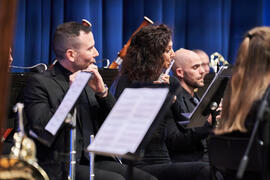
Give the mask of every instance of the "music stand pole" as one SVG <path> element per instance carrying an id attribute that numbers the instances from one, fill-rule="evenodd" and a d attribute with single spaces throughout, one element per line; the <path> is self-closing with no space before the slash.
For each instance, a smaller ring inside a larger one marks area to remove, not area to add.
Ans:
<path id="1" fill-rule="evenodd" d="M 76 173 L 76 112 L 77 114 L 76 109 L 75 107 L 73 115 L 71 118 L 71 120 L 70 124 L 71 122 L 70 139 L 70 160 L 69 175 L 68 179 L 71 180 L 75 180 L 76 178 L 75 179 Z M 67 115 L 70 116 L 70 114 Z"/>
<path id="2" fill-rule="evenodd" d="M 128 164 L 127 168 L 126 175 L 126 180 L 133 180 L 133 161 L 131 160 L 127 160 L 127 166 Z"/>
<path id="3" fill-rule="evenodd" d="M 270 88 L 270 86 L 269 85 L 262 99 L 262 102 L 260 103 L 258 113 L 256 117 L 256 121 L 254 127 L 252 131 L 252 133 L 245 152 L 240 163 L 238 170 L 236 175 L 238 179 L 242 179 L 244 173 L 248 164 L 249 158 L 249 153 L 253 144 L 255 140 L 255 138 L 257 134 L 260 123 L 263 121 L 264 113 L 266 112 L 268 104 L 267 99 L 269 94 Z"/>
<path id="4" fill-rule="evenodd" d="M 95 175 L 94 172 L 94 162 L 95 156 L 94 152 L 90 152 L 89 154 L 90 162 L 90 180 L 94 180 Z M 90 138 L 90 145 L 92 143 L 94 139 L 94 135 L 91 135 Z"/>

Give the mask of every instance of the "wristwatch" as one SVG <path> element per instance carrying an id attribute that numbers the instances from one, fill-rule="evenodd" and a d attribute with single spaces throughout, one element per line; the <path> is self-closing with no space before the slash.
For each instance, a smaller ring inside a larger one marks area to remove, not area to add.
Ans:
<path id="1" fill-rule="evenodd" d="M 104 83 L 105 90 L 102 92 L 96 92 L 95 94 L 100 97 L 102 97 L 107 93 L 108 89 L 107 85 L 105 84 Z"/>

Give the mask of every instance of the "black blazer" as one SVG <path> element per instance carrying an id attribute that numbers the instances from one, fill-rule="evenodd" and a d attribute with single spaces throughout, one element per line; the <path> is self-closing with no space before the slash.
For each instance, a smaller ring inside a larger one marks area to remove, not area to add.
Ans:
<path id="1" fill-rule="evenodd" d="M 69 128 L 65 128 L 63 124 L 54 137 L 48 135 L 48 132 L 44 129 L 50 119 L 56 111 L 63 99 L 69 87 L 69 79 L 62 69 L 64 69 L 58 62 L 52 69 L 48 70 L 43 73 L 35 74 L 30 78 L 24 91 L 24 100 L 26 116 L 28 121 L 27 123 L 27 127 L 35 132 L 38 136 L 42 137 L 46 136 L 51 138 L 47 139 L 51 144 L 49 147 L 36 140 L 37 150 L 37 155 L 39 162 L 48 162 L 57 160 L 59 155 L 69 153 Z M 90 139 L 90 135 L 93 134 L 90 127 L 94 124 L 100 126 L 115 103 L 114 97 L 109 93 L 107 97 L 103 98 L 96 96 L 93 90 L 86 85 L 85 90 L 88 100 L 90 108 L 89 109 L 91 117 L 82 117 L 81 119 L 84 123 L 83 130 L 79 129 L 79 131 L 83 131 L 82 136 L 77 138 L 83 140 L 83 142 L 77 140 L 77 146 L 84 142 L 84 150 L 89 145 Z M 81 126 L 80 122 L 77 121 L 78 126 Z M 88 157 L 87 152 L 85 152 L 85 157 Z M 76 153 L 81 155 L 81 151 Z"/>

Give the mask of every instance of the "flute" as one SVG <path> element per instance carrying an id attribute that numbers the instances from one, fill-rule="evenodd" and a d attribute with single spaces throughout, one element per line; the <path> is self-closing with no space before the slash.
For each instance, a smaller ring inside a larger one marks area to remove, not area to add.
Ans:
<path id="1" fill-rule="evenodd" d="M 175 61 L 176 60 L 172 60 L 170 63 L 170 66 L 162 73 L 160 75 L 158 79 L 158 81 L 163 82 L 162 78 L 164 74 L 165 75 L 168 75 Z"/>
<path id="2" fill-rule="evenodd" d="M 73 115 L 69 114 L 68 114 L 66 119 L 66 123 L 71 123 L 69 124 L 73 127 L 70 130 L 70 156 L 69 173 L 68 180 L 75 180 L 76 176 L 76 115 L 77 111 L 75 107 Z"/>
<path id="3" fill-rule="evenodd" d="M 90 152 L 89 154 L 90 158 L 90 180 L 94 180 L 94 175 L 95 177 L 94 172 L 94 162 L 95 156 L 94 152 Z M 91 135 L 90 138 L 90 145 L 94 140 L 94 135 Z"/>

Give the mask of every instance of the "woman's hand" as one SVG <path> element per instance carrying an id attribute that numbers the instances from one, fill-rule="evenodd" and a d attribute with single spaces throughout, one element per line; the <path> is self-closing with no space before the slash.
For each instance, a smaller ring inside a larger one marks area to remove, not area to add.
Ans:
<path id="1" fill-rule="evenodd" d="M 170 76 L 166 74 L 163 74 L 161 78 L 159 78 L 161 79 L 153 82 L 155 84 L 167 83 L 168 85 L 169 83 Z"/>

